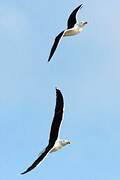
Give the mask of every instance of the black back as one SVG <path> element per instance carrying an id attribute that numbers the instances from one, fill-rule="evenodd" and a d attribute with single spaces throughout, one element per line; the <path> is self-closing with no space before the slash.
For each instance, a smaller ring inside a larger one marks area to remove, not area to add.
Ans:
<path id="1" fill-rule="evenodd" d="M 67 27 L 68 29 L 73 28 L 77 21 L 76 19 L 76 15 L 80 7 L 81 9 L 83 4 L 82 4 L 78 6 L 70 15 L 68 19 Z"/>

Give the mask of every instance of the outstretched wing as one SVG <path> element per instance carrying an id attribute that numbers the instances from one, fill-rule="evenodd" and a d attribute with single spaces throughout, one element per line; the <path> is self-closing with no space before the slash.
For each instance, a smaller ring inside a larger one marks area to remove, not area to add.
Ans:
<path id="1" fill-rule="evenodd" d="M 79 9 L 82 8 L 83 4 L 82 4 L 78 6 L 70 15 L 68 19 L 67 27 L 68 29 L 73 28 L 77 21 L 76 19 L 76 15 Z"/>
<path id="2" fill-rule="evenodd" d="M 63 112 L 63 105 L 64 107 L 63 97 L 59 89 L 56 89 L 56 103 L 55 112 L 53 120 L 51 127 L 49 140 L 49 144 L 48 145 L 42 152 L 39 156 L 30 167 L 26 168 L 28 169 L 26 170 L 20 174 L 23 174 L 21 175 L 25 174 L 35 168 L 37 165 L 43 161 L 53 147 L 58 136 L 60 125 L 62 120 Z"/>
<path id="3" fill-rule="evenodd" d="M 25 174 L 33 169 L 41 162 L 42 162 L 42 161 L 47 155 L 51 149 L 52 147 L 48 145 L 42 153 L 41 155 L 40 153 L 40 155 L 34 162 L 31 166 L 26 169 L 28 170 L 25 170 L 25 171 L 21 173 L 21 175 Z"/>
<path id="4" fill-rule="evenodd" d="M 49 139 L 49 145 L 53 145 L 57 139 L 58 137 L 60 126 L 62 121 L 63 113 L 64 102 L 62 94 L 59 89 L 56 89 L 56 103 L 55 112 L 53 120 L 51 127 Z"/>
<path id="5" fill-rule="evenodd" d="M 50 53 L 48 60 L 48 62 L 49 62 L 53 55 L 59 43 L 61 38 L 63 37 L 64 31 L 60 32 L 62 33 L 59 33 L 55 39 L 52 47 Z"/>

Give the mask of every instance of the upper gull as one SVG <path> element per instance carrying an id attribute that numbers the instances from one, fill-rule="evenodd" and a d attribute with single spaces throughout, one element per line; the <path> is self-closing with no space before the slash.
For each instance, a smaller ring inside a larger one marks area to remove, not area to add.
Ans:
<path id="1" fill-rule="evenodd" d="M 68 19 L 67 25 L 67 29 L 63 30 L 62 32 L 57 35 L 55 39 L 49 55 L 48 62 L 50 61 L 59 43 L 63 36 L 72 36 L 77 34 L 81 32 L 84 28 L 87 23 L 86 21 L 82 21 L 78 23 L 77 24 L 76 15 L 78 11 L 78 10 L 82 8 L 83 4 L 80 5 L 75 9 L 73 11 L 70 15 Z"/>

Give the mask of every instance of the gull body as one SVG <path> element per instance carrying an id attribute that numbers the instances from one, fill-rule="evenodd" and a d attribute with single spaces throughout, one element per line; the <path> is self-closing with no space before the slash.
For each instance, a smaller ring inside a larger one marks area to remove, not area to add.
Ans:
<path id="1" fill-rule="evenodd" d="M 60 139 L 56 141 L 54 146 L 51 150 L 50 153 L 55 152 L 61 149 L 68 144 L 70 144 L 70 141 L 68 140 L 60 140 Z"/>
<path id="2" fill-rule="evenodd" d="M 73 28 L 65 30 L 65 31 L 63 35 L 64 37 L 67 36 L 73 36 L 78 34 L 83 31 L 85 24 L 87 24 L 87 22 L 81 21 L 81 23 L 80 24 L 76 24 Z"/>
<path id="3" fill-rule="evenodd" d="M 68 19 L 67 25 L 67 29 L 63 30 L 62 32 L 57 35 L 55 39 L 49 55 L 48 62 L 49 62 L 54 54 L 57 47 L 60 42 L 60 41 L 62 38 L 63 37 L 68 36 L 72 36 L 77 34 L 83 31 L 84 28 L 87 23 L 86 21 L 82 21 L 79 23 L 77 23 L 76 16 L 76 15 L 78 11 L 78 10 L 82 8 L 82 4 L 78 6 L 70 15 Z"/>

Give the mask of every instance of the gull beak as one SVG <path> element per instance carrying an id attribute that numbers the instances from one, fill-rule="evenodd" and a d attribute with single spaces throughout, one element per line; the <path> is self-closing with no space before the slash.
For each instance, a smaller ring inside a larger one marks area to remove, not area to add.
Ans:
<path id="1" fill-rule="evenodd" d="M 84 25 L 88 24 L 88 22 L 84 22 Z"/>
<path id="2" fill-rule="evenodd" d="M 68 140 L 68 144 L 71 144 L 70 140 L 69 142 Z"/>

